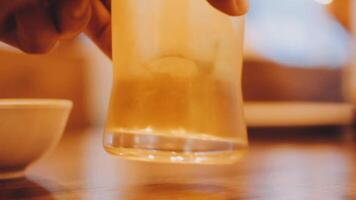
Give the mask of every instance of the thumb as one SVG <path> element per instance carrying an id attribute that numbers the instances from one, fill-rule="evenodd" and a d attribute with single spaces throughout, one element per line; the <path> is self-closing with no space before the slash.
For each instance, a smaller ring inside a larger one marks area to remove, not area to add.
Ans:
<path id="1" fill-rule="evenodd" d="M 242 15 L 246 13 L 248 9 L 248 0 L 208 0 L 208 1 L 212 6 L 229 15 L 234 16 L 238 16 Z"/>
<path id="2" fill-rule="evenodd" d="M 85 31 L 85 32 L 96 44 L 107 56 L 111 58 L 112 57 L 111 36 L 111 18 L 110 11 L 106 6 L 107 4 L 104 5 L 102 1 L 98 0 L 89 0 L 91 1 L 92 11 L 92 16 L 88 25 Z M 104 3 L 106 2 L 105 0 Z"/>

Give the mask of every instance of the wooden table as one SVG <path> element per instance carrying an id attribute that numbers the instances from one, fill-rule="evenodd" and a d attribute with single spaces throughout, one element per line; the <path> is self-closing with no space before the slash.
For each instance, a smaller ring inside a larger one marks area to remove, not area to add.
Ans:
<path id="1" fill-rule="evenodd" d="M 252 138 L 249 152 L 246 157 L 234 165 L 216 166 L 181 165 L 145 163 L 121 160 L 104 152 L 101 142 L 101 129 L 86 129 L 88 130 L 66 133 L 56 150 L 48 157 L 38 162 L 29 168 L 26 179 L 7 181 L 0 181 L 0 199 L 77 199 L 104 200 L 108 199 L 123 200 L 159 200 L 163 199 L 176 200 L 228 200 L 247 199 L 298 200 L 311 199 L 315 200 L 356 199 L 356 148 L 352 140 L 343 140 L 332 138 L 296 139 L 290 138 L 279 140 L 256 139 Z"/>

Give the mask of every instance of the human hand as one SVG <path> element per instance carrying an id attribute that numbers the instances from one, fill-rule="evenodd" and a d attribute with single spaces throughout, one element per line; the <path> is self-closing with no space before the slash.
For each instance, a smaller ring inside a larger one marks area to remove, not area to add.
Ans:
<path id="1" fill-rule="evenodd" d="M 72 38 L 79 34 L 87 25 L 92 15 L 90 3 L 90 0 L 0 0 L 0 40 L 29 53 L 43 53 L 48 51 L 55 45 L 57 41 Z"/>
<path id="2" fill-rule="evenodd" d="M 83 31 L 90 37 L 105 54 L 111 57 L 111 27 L 110 0 L 17 0 L 0 0 L 0 41 L 4 42 L 20 49 L 28 53 L 44 53 L 49 51 L 59 40 L 71 39 Z M 230 15 L 242 15 L 247 11 L 248 7 L 247 0 L 206 0 L 214 7 Z"/>

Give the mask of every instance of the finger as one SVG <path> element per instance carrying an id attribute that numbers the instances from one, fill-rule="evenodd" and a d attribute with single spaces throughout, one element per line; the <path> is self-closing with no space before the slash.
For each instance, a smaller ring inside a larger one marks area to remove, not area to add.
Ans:
<path id="1" fill-rule="evenodd" d="M 37 5 L 35 6 L 30 6 L 20 11 L 15 14 L 16 30 L 16 35 L 17 39 L 18 47 L 24 51 L 30 53 L 43 53 L 47 52 L 55 45 L 57 41 L 59 36 L 57 32 L 54 24 L 50 17 L 49 10 L 45 7 L 41 5 Z"/>
<path id="2" fill-rule="evenodd" d="M 107 56 L 111 58 L 112 51 L 111 48 L 111 17 L 109 11 L 100 0 L 91 0 L 92 10 L 92 16 L 90 21 L 87 27 L 85 32 L 96 44 Z"/>
<path id="3" fill-rule="evenodd" d="M 111 12 L 111 0 L 101 0 L 101 1 L 109 12 Z"/>
<path id="4" fill-rule="evenodd" d="M 1 41 L 15 47 L 19 48 L 18 42 L 16 34 L 16 22 L 14 17 L 10 17 L 3 23 L 2 28 L 2 30 L 0 30 L 0 41 Z"/>
<path id="5" fill-rule="evenodd" d="M 111 0 L 102 0 L 102 2 L 109 11 L 110 13 L 111 11 Z"/>
<path id="6" fill-rule="evenodd" d="M 10 32 L 8 32 L 1 34 L 0 39 L 0 41 L 17 48 L 20 49 L 20 48 L 16 34 L 16 32 L 14 31 Z"/>
<path id="7" fill-rule="evenodd" d="M 216 8 L 225 13 L 232 16 L 239 16 L 245 14 L 248 10 L 248 0 L 208 0 L 209 3 Z"/>
<path id="8" fill-rule="evenodd" d="M 56 2 L 55 7 L 56 11 L 56 17 L 55 15 L 56 20 L 57 28 L 60 34 L 60 39 L 67 39 L 72 38 L 79 34 L 88 24 L 91 16 L 91 11 L 90 0 L 61 0 Z"/>

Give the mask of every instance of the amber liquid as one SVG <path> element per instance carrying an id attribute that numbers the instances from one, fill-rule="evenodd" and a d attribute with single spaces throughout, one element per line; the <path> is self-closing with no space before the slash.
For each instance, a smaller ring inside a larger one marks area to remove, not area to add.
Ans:
<path id="1" fill-rule="evenodd" d="M 163 69 L 154 69 L 148 76 L 129 79 L 116 80 L 112 96 L 105 142 L 107 150 L 113 154 L 144 160 L 154 159 L 163 162 L 168 156 L 170 161 L 181 162 L 195 162 L 206 159 L 206 155 L 213 156 L 215 160 L 225 161 L 238 156 L 245 148 L 246 143 L 242 129 L 237 122 L 241 120 L 239 98 L 235 85 L 218 81 L 204 72 L 199 73 L 198 70 L 186 69 L 182 71 L 179 67 L 188 68 L 197 66 L 176 66 L 172 65 Z"/>
<path id="2" fill-rule="evenodd" d="M 119 81 L 112 98 L 111 110 L 109 120 L 109 129 L 115 129 L 115 127 L 120 127 L 130 129 L 151 129 L 165 131 L 170 130 L 179 132 L 186 131 L 200 133 L 209 133 L 209 135 L 220 137 L 233 137 L 238 131 L 238 127 L 235 126 L 238 119 L 237 112 L 233 112 L 233 109 L 237 109 L 238 100 L 229 92 L 229 88 L 225 88 L 220 83 L 213 81 L 206 82 L 197 80 L 186 80 L 177 78 L 163 77 L 157 77 L 150 80 L 129 80 Z"/>

